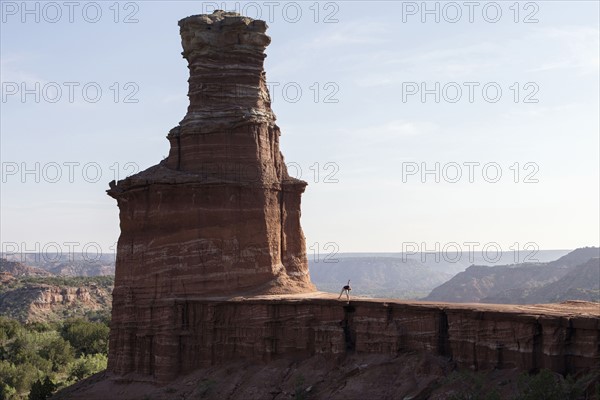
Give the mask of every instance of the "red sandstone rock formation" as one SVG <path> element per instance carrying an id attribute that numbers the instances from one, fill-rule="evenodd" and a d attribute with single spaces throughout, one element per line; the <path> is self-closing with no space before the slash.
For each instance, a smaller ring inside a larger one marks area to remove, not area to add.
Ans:
<path id="1" fill-rule="evenodd" d="M 431 353 L 473 368 L 550 369 L 561 372 L 581 372 L 598 364 L 600 344 L 600 316 L 595 306 L 554 308 L 412 303 L 385 300 L 338 302 L 335 295 L 272 296 L 228 300 L 225 295 L 254 293 L 304 293 L 314 290 L 308 275 L 303 234 L 300 227 L 300 197 L 307 183 L 289 178 L 278 145 L 279 129 L 274 123 L 263 71 L 264 49 L 269 42 L 264 22 L 218 11 L 212 15 L 192 16 L 180 21 L 183 46 L 190 70 L 190 107 L 184 120 L 168 134 L 172 149 L 167 159 L 158 165 L 111 186 L 109 194 L 118 200 L 122 232 L 118 246 L 108 371 L 113 375 L 137 374 L 138 378 L 164 383 L 203 367 L 244 359 L 255 362 L 325 355 L 379 354 L 393 357 L 408 352 Z"/>
<path id="2" fill-rule="evenodd" d="M 162 359 L 161 347 L 175 345 L 176 337 L 160 338 L 168 327 L 156 325 L 163 317 L 152 312 L 156 304 L 173 304 L 177 299 L 249 293 L 302 293 L 316 290 L 309 279 L 304 237 L 300 224 L 300 199 L 307 183 L 289 176 L 279 146 L 280 131 L 271 108 L 263 67 L 264 51 L 271 39 L 265 33 L 267 24 L 233 13 L 217 11 L 210 15 L 195 15 L 179 21 L 184 56 L 189 64 L 189 108 L 186 116 L 167 136 L 171 145 L 169 156 L 159 164 L 117 183 L 112 182 L 108 194 L 117 200 L 120 211 L 121 235 L 118 242 L 110 350 L 110 368 L 122 372 L 131 371 L 133 360 L 122 357 L 139 346 L 155 346 L 146 357 Z M 151 345 L 135 341 L 142 333 L 150 336 Z M 153 364 L 150 359 L 136 359 L 136 363 Z"/>
<path id="3" fill-rule="evenodd" d="M 267 293 L 295 293 L 315 290 L 309 279 L 304 237 L 300 225 L 300 198 L 307 183 L 289 176 L 279 146 L 280 131 L 271 108 L 263 67 L 264 50 L 270 42 L 264 22 L 221 11 L 211 14 L 193 16 L 180 20 L 183 54 L 189 64 L 189 107 L 186 117 L 167 135 L 171 145 L 169 157 L 154 167 L 110 186 L 109 195 L 117 199 L 120 210 L 121 234 L 118 244 L 115 296 L 117 300 L 128 296 L 140 301 L 152 301 L 183 296 L 209 296 L 248 292 Z M 119 317 L 118 307 L 114 316 Z"/>
<path id="4" fill-rule="evenodd" d="M 403 302 L 396 300 L 354 300 L 350 305 L 335 300 L 337 295 L 321 295 L 292 298 L 270 296 L 226 301 L 184 300 L 154 305 L 155 325 L 163 328 L 163 337 L 170 335 L 177 340 L 162 340 L 147 331 L 138 331 L 132 346 L 115 356 L 113 373 L 133 372 L 153 376 L 160 382 L 167 382 L 200 368 L 225 364 L 237 358 L 262 362 L 294 357 L 299 359 L 316 355 L 377 354 L 392 356 L 412 352 L 430 353 L 454 360 L 458 365 L 476 370 L 515 368 L 526 371 L 548 369 L 566 374 L 573 374 L 588 371 L 596 366 L 600 355 L 600 310 L 595 303 L 579 302 L 552 305 L 524 306 Z M 129 369 L 123 369 L 126 361 Z"/>

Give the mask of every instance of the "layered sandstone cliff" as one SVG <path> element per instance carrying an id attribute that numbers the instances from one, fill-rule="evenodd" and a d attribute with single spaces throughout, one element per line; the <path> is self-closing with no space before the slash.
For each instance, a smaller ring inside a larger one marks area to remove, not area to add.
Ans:
<path id="1" fill-rule="evenodd" d="M 152 329 L 137 330 L 128 346 L 112 360 L 114 373 L 130 372 L 153 377 L 159 382 L 167 382 L 198 369 L 242 359 L 264 362 L 290 357 L 300 359 L 316 355 L 379 354 L 389 356 L 418 352 L 442 356 L 455 361 L 458 365 L 475 369 L 517 369 L 528 371 L 547 369 L 566 374 L 575 374 L 595 368 L 600 360 L 600 311 L 596 304 L 583 302 L 557 305 L 519 306 L 403 302 L 391 300 L 357 300 L 349 303 L 337 301 L 334 295 L 318 294 L 298 297 L 270 296 L 244 298 L 219 301 L 182 299 L 154 304 L 153 313 L 158 316 Z"/>
<path id="2" fill-rule="evenodd" d="M 112 185 L 108 193 L 119 202 L 121 232 L 117 251 L 115 299 L 134 298 L 138 301 L 153 301 L 164 298 L 191 295 L 225 295 L 242 292 L 279 293 L 305 292 L 315 290 L 309 279 L 304 237 L 300 224 L 300 198 L 307 183 L 289 176 L 279 146 L 280 131 L 271 108 L 263 67 L 264 51 L 271 39 L 265 34 L 267 24 L 233 13 L 217 11 L 211 15 L 192 16 L 179 21 L 184 56 L 189 64 L 189 107 L 185 118 L 167 135 L 171 145 L 169 156 L 160 164 Z M 115 303 L 118 321 L 120 305 Z"/>
<path id="3" fill-rule="evenodd" d="M 129 353 L 138 346 L 153 346 L 154 352 L 142 361 L 136 358 L 134 363 L 152 364 L 150 358 L 163 359 L 176 343 L 160 324 L 166 311 L 157 308 L 156 304 L 172 304 L 182 298 L 232 295 L 242 293 L 302 293 L 316 290 L 309 279 L 304 237 L 300 224 L 300 199 L 307 183 L 289 176 L 279 146 L 280 131 L 271 108 L 263 67 L 264 51 L 271 39 L 265 34 L 267 24 L 233 13 L 217 11 L 212 14 L 192 16 L 179 21 L 184 56 L 189 64 L 189 106 L 186 117 L 167 135 L 171 146 L 169 156 L 159 164 L 110 186 L 108 194 L 117 200 L 120 211 L 121 235 L 118 242 L 109 363 L 109 368 L 122 373 L 131 371 L 134 359 L 125 360 L 121 355 Z M 150 332 L 152 345 L 136 343 L 136 337 L 145 337 Z"/>

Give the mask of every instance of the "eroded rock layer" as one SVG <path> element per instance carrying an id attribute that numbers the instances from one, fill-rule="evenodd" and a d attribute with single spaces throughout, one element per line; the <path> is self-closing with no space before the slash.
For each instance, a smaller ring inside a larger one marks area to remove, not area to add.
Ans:
<path id="1" fill-rule="evenodd" d="M 112 185 L 108 193 L 117 200 L 120 209 L 121 235 L 119 240 L 115 292 L 140 300 L 193 295 L 225 295 L 250 291 L 291 293 L 315 290 L 309 279 L 304 239 L 300 224 L 300 197 L 307 184 L 288 175 L 279 146 L 279 131 L 271 108 L 263 70 L 264 50 L 270 41 L 264 22 L 217 10 L 213 15 L 191 16 L 180 21 L 184 57 L 188 60 L 190 73 L 189 90 L 190 105 L 186 116 L 168 135 L 171 146 L 169 156 L 160 164 Z"/>
<path id="2" fill-rule="evenodd" d="M 110 370 L 119 374 L 133 372 L 151 377 L 159 382 L 167 382 L 203 367 L 226 364 L 234 360 L 244 359 L 260 362 L 294 358 L 301 359 L 316 355 L 375 354 L 394 356 L 410 353 L 427 353 L 447 357 L 462 366 L 477 370 L 518 368 L 525 371 L 547 369 L 566 374 L 575 374 L 596 368 L 600 359 L 600 309 L 593 303 L 539 306 L 467 305 L 389 301 L 384 300 L 340 302 L 333 295 L 320 298 L 254 298 L 224 301 L 184 299 L 155 303 L 151 308 L 134 306 L 132 314 L 144 318 L 156 316 L 154 325 L 143 329 L 136 328 L 134 320 L 117 328 L 124 342 L 119 353 L 112 356 Z"/>
<path id="3" fill-rule="evenodd" d="M 153 329 L 162 315 L 152 313 L 152 304 L 191 296 L 224 296 L 243 293 L 302 293 L 316 290 L 309 279 L 304 236 L 300 224 L 300 201 L 307 182 L 289 177 L 279 146 L 280 131 L 271 108 L 263 67 L 264 51 L 271 39 L 265 34 L 267 24 L 233 13 L 218 11 L 210 15 L 192 16 L 179 21 L 184 56 L 189 66 L 189 107 L 186 116 L 168 135 L 171 148 L 168 157 L 157 165 L 110 186 L 108 194 L 117 200 L 120 211 L 121 236 L 118 241 L 109 366 L 116 368 L 115 358 L 132 346 L 131 337 L 125 335 L 123 327 L 133 324 L 139 332 Z"/>

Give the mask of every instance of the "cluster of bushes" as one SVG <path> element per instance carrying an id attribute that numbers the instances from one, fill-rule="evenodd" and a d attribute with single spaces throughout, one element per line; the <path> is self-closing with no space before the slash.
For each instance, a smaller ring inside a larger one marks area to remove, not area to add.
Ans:
<path id="1" fill-rule="evenodd" d="M 16 320 L 0 316 L 0 400 L 30 399 L 34 400 L 45 399 L 56 390 L 74 383 L 106 368 L 108 348 L 109 327 L 107 319 L 99 318 L 95 321 L 82 318 L 73 318 L 57 323 L 39 323 L 23 324 Z"/>
<path id="2" fill-rule="evenodd" d="M 581 376 L 576 379 L 570 375 L 565 378 L 547 369 L 544 369 L 535 374 L 521 374 L 513 388 L 513 394 L 509 398 L 513 400 L 583 400 L 593 398 L 600 400 L 600 375 L 597 371 Z M 445 383 L 459 387 L 449 398 L 449 400 L 501 400 L 507 396 L 502 396 L 496 388 L 490 386 L 486 379 L 485 373 L 478 373 L 466 370 L 454 371 L 447 379 Z M 500 383 L 501 386 L 509 385 L 510 382 L 505 381 Z"/>

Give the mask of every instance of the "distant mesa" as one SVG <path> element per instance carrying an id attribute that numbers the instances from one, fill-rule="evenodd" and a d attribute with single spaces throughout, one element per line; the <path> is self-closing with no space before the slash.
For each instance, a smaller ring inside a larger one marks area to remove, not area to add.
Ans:
<path id="1" fill-rule="evenodd" d="M 64 253 L 59 252 L 55 253 L 0 253 L 2 259 L 2 269 L 10 273 L 9 268 L 14 268 L 18 265 L 19 273 L 14 273 L 15 276 L 48 276 L 52 275 L 67 276 L 91 276 L 114 275 L 114 254 L 98 254 L 93 256 L 83 253 L 68 252 Z"/>
<path id="2" fill-rule="evenodd" d="M 600 249 L 596 247 L 588 247 L 575 250 L 555 261 L 544 263 L 530 263 L 492 267 L 473 265 L 433 290 L 425 299 L 429 301 L 498 303 L 507 304 L 531 304 L 563 302 L 569 300 L 578 300 L 600 302 Z"/>
<path id="3" fill-rule="evenodd" d="M 0 273 L 4 275 L 6 280 L 9 276 L 16 277 L 38 277 L 51 276 L 51 273 L 43 269 L 30 266 L 24 264 L 24 263 L 16 261 L 10 261 L 5 258 L 0 258 Z"/>

